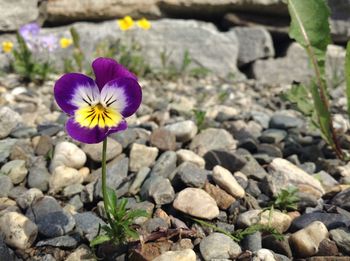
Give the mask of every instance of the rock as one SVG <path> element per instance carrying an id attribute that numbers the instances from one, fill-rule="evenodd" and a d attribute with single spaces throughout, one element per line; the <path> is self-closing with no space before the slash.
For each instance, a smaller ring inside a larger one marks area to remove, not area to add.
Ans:
<path id="1" fill-rule="evenodd" d="M 13 31 L 17 30 L 21 26 L 37 19 L 39 14 L 39 9 L 37 8 L 38 4 L 38 0 L 32 0 L 28 1 L 24 0 L 21 0 L 15 3 L 6 1 L 7 0 L 1 0 L 0 4 L 2 16 L 0 22 L 0 31 Z"/>
<path id="2" fill-rule="evenodd" d="M 196 165 L 201 168 L 204 168 L 205 166 L 205 160 L 201 157 L 195 153 L 193 151 L 184 149 L 179 149 L 181 150 L 176 151 L 178 165 L 184 162 L 190 162 Z"/>
<path id="3" fill-rule="evenodd" d="M 107 163 L 107 169 L 106 173 L 107 183 L 109 187 L 115 190 L 117 190 L 121 188 L 125 182 L 128 172 L 129 159 L 127 158 L 117 158 Z M 101 191 L 102 183 L 102 177 L 101 179 L 102 173 L 101 168 L 99 168 L 99 169 L 93 172 L 92 175 L 97 176 L 98 180 L 95 185 L 94 194 L 97 198 L 98 197 L 102 198 L 102 189 Z"/>
<path id="4" fill-rule="evenodd" d="M 196 188 L 187 188 L 178 193 L 176 198 L 173 203 L 173 207 L 178 210 L 190 215 L 200 218 L 202 218 L 210 220 L 219 216 L 219 210 L 214 199 L 210 195 L 204 191 L 200 189 Z"/>
<path id="5" fill-rule="evenodd" d="M 27 140 L 18 140 L 14 146 L 12 148 L 10 156 L 10 160 L 25 160 L 27 165 L 31 165 L 35 159 L 34 158 L 34 151 L 31 143 Z"/>
<path id="6" fill-rule="evenodd" d="M 101 225 L 102 226 L 107 224 L 101 219 L 95 215 L 91 212 L 84 212 L 82 213 L 78 213 L 74 215 L 74 217 L 76 224 L 76 229 L 78 233 L 82 236 L 83 236 L 90 241 L 95 238 L 99 230 L 99 226 Z"/>
<path id="7" fill-rule="evenodd" d="M 150 138 L 150 144 L 155 147 L 162 151 L 174 151 L 176 148 L 176 138 L 174 134 L 168 130 L 167 130 L 163 128 L 159 128 L 155 130 L 154 130 L 151 135 Z"/>
<path id="8" fill-rule="evenodd" d="M 229 208 L 236 200 L 231 195 L 227 193 L 223 190 L 218 187 L 213 185 L 208 182 L 206 182 L 204 186 L 204 190 L 215 200 L 219 208 L 225 210 Z"/>
<path id="9" fill-rule="evenodd" d="M 147 233 L 151 233 L 160 230 L 165 230 L 169 227 L 165 220 L 164 220 L 161 218 L 156 217 L 148 220 L 143 224 L 144 227 L 147 232 Z"/>
<path id="10" fill-rule="evenodd" d="M 206 163 L 205 168 L 211 170 L 217 165 L 219 165 L 227 169 L 233 173 L 241 169 L 246 163 L 245 159 L 237 153 L 224 150 L 212 150 L 207 152 L 204 156 L 205 161 Z"/>
<path id="11" fill-rule="evenodd" d="M 319 199 L 325 192 L 319 181 L 312 176 L 307 173 L 290 162 L 284 159 L 280 158 L 276 158 L 268 165 L 268 170 L 270 174 L 271 180 L 270 189 L 275 197 L 282 189 L 286 189 L 290 186 L 294 186 L 298 188 L 300 192 L 307 193 L 313 195 Z"/>
<path id="12" fill-rule="evenodd" d="M 0 174 L 0 197 L 7 197 L 10 191 L 13 187 L 12 181 L 11 180 L 8 176 Z"/>
<path id="13" fill-rule="evenodd" d="M 204 130 L 196 136 L 193 139 L 190 145 L 190 149 L 200 156 L 205 155 L 208 151 L 213 150 L 219 150 L 221 149 L 231 151 L 235 149 L 237 142 L 233 138 L 230 133 L 223 129 L 218 129 L 210 128 L 205 130 Z"/>
<path id="14" fill-rule="evenodd" d="M 136 140 L 138 135 L 137 136 L 137 132 L 134 129 L 130 128 L 129 128 L 124 131 L 114 133 L 109 136 L 110 137 L 116 140 L 121 144 L 123 148 L 126 148 Z"/>
<path id="15" fill-rule="evenodd" d="M 38 230 L 37 226 L 33 222 L 23 215 L 16 212 L 8 212 L 0 217 L 0 233 L 6 243 L 10 246 L 15 248 L 24 249 L 31 247 L 37 236 Z"/>
<path id="16" fill-rule="evenodd" d="M 193 121 L 189 120 L 184 121 L 178 122 L 171 124 L 167 125 L 166 124 L 165 129 L 168 130 L 175 135 L 177 141 L 182 142 L 186 142 L 191 140 L 197 134 L 198 130 L 197 126 L 196 125 Z"/>
<path id="17" fill-rule="evenodd" d="M 73 249 L 74 247 L 75 249 L 78 244 L 78 240 L 72 236 L 65 235 L 65 236 L 56 237 L 51 239 L 48 239 L 40 241 L 36 244 L 36 247 L 51 246 L 55 247 Z"/>
<path id="18" fill-rule="evenodd" d="M 169 180 L 161 176 L 155 176 L 148 178 L 143 185 L 141 189 L 140 194 L 143 199 L 148 199 L 149 197 L 153 198 L 153 199 L 155 203 L 160 205 L 167 204 L 171 203 L 174 199 L 175 197 L 175 193 L 173 188 Z"/>
<path id="19" fill-rule="evenodd" d="M 289 244 L 288 240 L 285 236 L 283 240 L 277 240 L 273 235 L 269 235 L 262 238 L 262 247 L 265 248 L 273 250 L 276 253 L 286 256 L 290 258 L 292 257 L 292 251 Z"/>
<path id="20" fill-rule="evenodd" d="M 345 209 L 350 210 L 350 204 L 348 200 L 348 198 L 350 194 L 350 188 L 346 189 L 337 194 L 334 198 L 333 196 L 332 202 L 333 204 Z"/>
<path id="21" fill-rule="evenodd" d="M 341 227 L 346 227 L 350 225 L 350 219 L 346 216 L 339 214 L 333 213 L 314 212 L 310 213 L 306 213 L 297 218 L 293 220 L 291 229 L 294 231 L 304 228 L 314 221 L 319 221 L 323 223 L 329 230 Z"/>
<path id="22" fill-rule="evenodd" d="M 339 251 L 336 243 L 333 241 L 327 238 L 320 242 L 318 251 L 316 255 L 319 256 L 337 256 L 339 255 Z"/>
<path id="23" fill-rule="evenodd" d="M 29 173 L 27 179 L 27 183 L 30 188 L 36 188 L 44 192 L 48 190 L 49 186 L 49 183 L 51 175 L 50 174 L 44 165 L 37 163 L 29 169 Z"/>
<path id="24" fill-rule="evenodd" d="M 21 207 L 21 209 L 27 209 L 35 200 L 44 196 L 41 190 L 40 190 L 36 188 L 32 188 L 28 190 L 20 195 L 16 200 L 17 205 Z"/>
<path id="25" fill-rule="evenodd" d="M 244 174 L 249 178 L 252 178 L 258 180 L 262 180 L 268 175 L 264 168 L 263 168 L 247 150 L 239 148 L 236 152 L 236 154 L 240 155 L 243 159 L 245 161 L 245 165 L 240 169 L 240 172 Z"/>
<path id="26" fill-rule="evenodd" d="M 259 231 L 256 232 L 250 235 L 245 236 L 243 240 L 242 241 L 242 247 L 244 250 L 248 250 L 254 252 L 260 250 L 262 247 L 262 239 L 261 232 Z"/>
<path id="27" fill-rule="evenodd" d="M 99 142 L 101 143 L 91 144 L 83 144 L 82 149 L 93 161 L 98 162 L 102 162 L 102 148 L 103 142 Z M 122 151 L 122 146 L 116 140 L 109 138 L 107 138 L 107 143 L 106 160 L 109 161 L 117 157 Z"/>
<path id="28" fill-rule="evenodd" d="M 317 253 L 319 245 L 324 239 L 328 237 L 328 231 L 325 225 L 318 221 L 314 221 L 306 227 L 296 232 L 290 236 L 289 241 L 293 248 L 296 252 L 296 256 L 307 257 L 312 256 Z"/>
<path id="29" fill-rule="evenodd" d="M 277 260 L 273 252 L 267 249 L 258 249 L 254 255 L 253 261 L 275 261 Z"/>
<path id="30" fill-rule="evenodd" d="M 9 177 L 10 177 L 11 180 L 13 184 L 18 184 L 20 183 L 26 178 L 28 171 L 25 165 L 27 163 L 23 160 L 13 160 L 8 162 L 1 167 L 0 172 L 1 172 Z"/>
<path id="31" fill-rule="evenodd" d="M 263 131 L 260 137 L 259 138 L 260 141 L 266 143 L 272 143 L 277 144 L 284 140 L 287 135 L 287 133 L 285 130 L 277 129 L 268 129 L 264 131 Z"/>
<path id="32" fill-rule="evenodd" d="M 14 256 L 11 253 L 10 248 L 8 248 L 4 241 L 2 237 L 0 237 L 0 260 L 13 261 L 15 260 Z"/>
<path id="33" fill-rule="evenodd" d="M 331 16 L 330 23 L 331 27 L 332 39 L 336 42 L 341 42 L 346 43 L 350 35 L 347 29 L 349 25 L 346 14 L 348 14 L 350 8 L 349 6 L 349 2 L 345 1 L 339 1 L 341 2 L 328 0 L 328 4 L 331 10 Z"/>
<path id="34" fill-rule="evenodd" d="M 192 243 L 191 239 L 185 238 L 183 239 L 181 239 L 172 246 L 172 251 L 176 251 L 189 249 L 193 249 L 194 247 Z"/>
<path id="35" fill-rule="evenodd" d="M 55 193 L 68 186 L 72 184 L 79 184 L 83 182 L 84 178 L 79 172 L 79 171 L 73 168 L 68 167 L 64 166 L 60 166 L 55 168 L 50 178 L 49 184 L 51 193 Z"/>
<path id="36" fill-rule="evenodd" d="M 338 181 L 331 176 L 331 175 L 324 171 L 321 171 L 312 176 L 318 179 L 319 179 L 322 185 L 326 191 L 331 191 L 335 186 L 339 185 Z"/>
<path id="37" fill-rule="evenodd" d="M 194 164 L 189 162 L 185 162 L 180 165 L 177 169 L 175 178 L 176 180 L 176 177 L 181 180 L 181 182 L 187 186 L 188 187 L 192 187 L 201 188 L 205 185 L 204 184 L 207 179 L 208 171 L 201 169 Z"/>
<path id="38" fill-rule="evenodd" d="M 287 130 L 285 129 L 296 128 L 301 128 L 302 124 L 303 126 L 303 121 L 298 118 L 292 116 L 279 113 L 275 113 L 271 118 L 270 122 L 270 126 L 271 128 L 282 129 Z"/>
<path id="39" fill-rule="evenodd" d="M 6 138 L 22 121 L 22 118 L 17 112 L 6 106 L 4 106 L 0 108 L 0 127 L 1 125 L 0 132 L 0 139 Z M 0 22 L 0 29 L 1 27 L 1 20 Z M 2 8 L 4 4 L 5 3 L 2 3 Z"/>
<path id="40" fill-rule="evenodd" d="M 61 236 L 68 233 L 74 229 L 75 223 L 74 218 L 67 211 L 63 210 L 55 198 L 49 196 L 45 196 L 38 199 L 33 202 L 30 208 L 28 208 L 26 212 L 26 216 L 31 220 L 36 223 L 38 227 L 39 233 L 45 236 L 50 238 L 54 237 Z"/>
<path id="41" fill-rule="evenodd" d="M 203 239 L 200 244 L 200 251 L 205 261 L 210 261 L 214 259 L 229 259 L 237 257 L 241 253 L 241 249 L 240 246 L 229 237 L 223 234 L 219 233 L 212 233 L 212 234 Z"/>
<path id="42" fill-rule="evenodd" d="M 239 214 L 237 221 L 237 224 L 242 227 L 248 227 L 254 224 L 270 225 L 270 226 L 274 228 L 280 233 L 287 231 L 291 224 L 292 220 L 288 215 L 276 210 L 273 211 L 272 214 L 267 210 L 250 210 L 243 213 Z"/>
<path id="43" fill-rule="evenodd" d="M 245 65 L 255 61 L 262 58 L 274 57 L 275 52 L 274 51 L 272 39 L 268 31 L 261 27 L 234 27 L 233 31 L 236 35 L 239 43 L 238 64 L 241 65 Z"/>
<path id="44" fill-rule="evenodd" d="M 57 144 L 55 148 L 53 156 L 50 167 L 50 171 L 53 172 L 57 166 L 63 166 L 72 168 L 79 169 L 84 166 L 84 165 L 86 161 L 86 155 L 84 151 L 82 150 L 76 145 L 72 143 L 64 141 Z"/>
<path id="45" fill-rule="evenodd" d="M 38 143 L 35 147 L 35 154 L 41 156 L 49 155 L 48 154 L 49 152 L 53 150 L 53 142 L 51 137 L 47 135 L 43 135 L 41 136 L 40 137 Z"/>
<path id="46" fill-rule="evenodd" d="M 130 171 L 134 171 L 135 172 L 139 171 L 142 167 L 149 167 L 154 163 L 159 151 L 158 148 L 145 146 L 145 145 L 134 143 L 131 148 L 130 155 L 130 161 L 129 165 Z"/>
<path id="47" fill-rule="evenodd" d="M 82 245 L 80 246 L 66 257 L 65 261 L 76 261 L 80 260 L 89 261 L 95 261 L 95 260 L 92 253 L 90 248 L 85 245 Z"/>
<path id="48" fill-rule="evenodd" d="M 230 194 L 235 197 L 240 198 L 244 197 L 245 193 L 244 189 L 242 188 L 236 180 L 234 176 L 226 169 L 218 165 L 214 167 L 212 176 L 216 184 Z"/>
<path id="49" fill-rule="evenodd" d="M 87 3 L 81 0 L 77 1 L 73 5 L 67 0 L 63 0 L 61 1 L 51 1 L 47 3 L 46 11 L 48 21 L 55 23 L 53 24 L 62 23 L 67 23 L 77 21 L 88 20 L 92 21 L 113 19 L 117 17 L 122 17 L 126 15 L 131 15 L 132 17 L 155 16 L 160 16 L 160 11 L 156 5 L 157 0 L 152 0 L 145 2 L 136 2 L 122 1 L 122 2 L 114 0 L 110 1 L 105 0 L 97 2 Z"/>
<path id="50" fill-rule="evenodd" d="M 306 82 L 313 77 L 313 73 L 312 69 L 309 65 L 308 57 L 304 49 L 297 43 L 292 43 L 288 48 L 285 57 L 278 58 L 274 59 L 259 60 L 254 63 L 252 67 L 253 78 L 259 81 L 268 83 L 273 84 L 289 84 L 294 81 L 299 82 Z"/>
<path id="51" fill-rule="evenodd" d="M 9 139 L 0 140 L 0 163 L 2 163 L 6 161 L 6 160 L 9 156 L 13 147 L 15 144 L 17 140 L 18 139 L 11 139 L 7 138 Z"/>
<path id="52" fill-rule="evenodd" d="M 337 228 L 339 229 L 334 229 L 329 232 L 332 239 L 343 253 L 348 254 L 350 254 L 350 233 L 349 229 L 343 228 Z"/>
<path id="53" fill-rule="evenodd" d="M 76 184 L 72 184 L 68 186 L 63 189 L 63 196 L 67 197 L 71 197 L 77 194 L 81 193 L 84 188 L 84 186 L 83 185 L 79 183 L 74 183 Z"/>
<path id="54" fill-rule="evenodd" d="M 144 181 L 147 177 L 150 172 L 150 170 L 148 167 L 144 167 L 138 172 L 137 173 L 134 180 L 129 189 L 129 193 L 135 195 L 139 192 L 140 188 Z"/>
<path id="55" fill-rule="evenodd" d="M 84 206 L 81 200 L 80 195 L 76 195 L 74 196 L 70 199 L 68 203 L 69 205 L 74 207 L 74 211 L 69 212 L 71 213 L 74 214 Z"/>
<path id="56" fill-rule="evenodd" d="M 162 153 L 155 163 L 153 167 L 151 172 L 151 176 L 161 176 L 166 178 L 170 178 L 171 174 L 175 171 L 176 167 L 176 156 L 175 152 L 171 151 L 167 151 L 163 153 Z"/>
<path id="57" fill-rule="evenodd" d="M 155 261 L 167 261 L 171 260 L 176 261 L 196 261 L 196 256 L 195 252 L 191 249 L 184 249 L 186 250 L 174 251 L 168 251 L 153 259 Z"/>

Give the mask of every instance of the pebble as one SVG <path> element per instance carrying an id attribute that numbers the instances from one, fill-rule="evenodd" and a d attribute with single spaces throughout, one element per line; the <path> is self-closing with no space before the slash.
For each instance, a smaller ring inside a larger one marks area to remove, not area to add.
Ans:
<path id="1" fill-rule="evenodd" d="M 53 150 L 53 142 L 51 137 L 46 135 L 41 135 L 38 141 L 38 142 L 35 147 L 35 154 L 40 156 L 44 156 L 49 154 L 48 153 Z"/>
<path id="2" fill-rule="evenodd" d="M 195 252 L 191 249 L 184 249 L 186 250 L 173 251 L 169 251 L 165 252 L 159 256 L 152 260 L 155 261 L 196 261 L 196 256 Z"/>
<path id="3" fill-rule="evenodd" d="M 264 179 L 264 178 L 268 176 L 267 172 L 265 170 L 257 161 L 247 150 L 240 148 L 236 151 L 236 154 L 240 155 L 244 161 L 245 162 L 244 166 L 239 170 L 249 178 L 251 178 L 255 179 L 259 181 Z"/>
<path id="4" fill-rule="evenodd" d="M 124 148 L 126 148 L 136 140 L 138 135 L 137 136 L 137 132 L 132 128 L 129 128 L 124 131 L 114 133 L 109 136 L 119 142 L 122 146 Z"/>
<path id="5" fill-rule="evenodd" d="M 197 126 L 196 125 L 193 121 L 189 120 L 184 121 L 171 124 L 165 126 L 165 129 L 170 131 L 171 133 L 175 135 L 177 141 L 182 142 L 186 142 L 191 140 L 197 134 L 198 130 Z"/>
<path id="6" fill-rule="evenodd" d="M 7 246 L 4 241 L 2 237 L 0 237 L 0 260 L 9 261 L 13 261 L 15 260 L 14 256 L 10 253 L 12 252 Z"/>
<path id="7" fill-rule="evenodd" d="M 276 210 L 274 210 L 271 215 L 269 210 L 264 210 L 266 211 L 260 210 L 249 210 L 238 215 L 237 224 L 242 227 L 248 227 L 254 224 L 270 225 L 271 227 L 275 228 L 278 232 L 282 233 L 286 231 L 287 231 L 291 224 L 292 220 L 288 215 Z"/>
<path id="8" fill-rule="evenodd" d="M 168 229 L 168 225 L 166 221 L 164 219 L 157 217 L 147 220 L 143 225 L 144 227 L 147 232 L 147 233 L 151 233 L 160 230 L 164 230 Z"/>
<path id="9" fill-rule="evenodd" d="M 68 141 L 64 141 L 57 144 L 54 151 L 53 157 L 51 161 L 50 169 L 51 173 L 55 170 L 55 168 L 59 166 L 63 166 L 72 168 L 79 169 L 83 167 L 85 163 L 87 158 L 85 152 L 76 145 L 74 143 L 66 142 Z"/>
<path id="10" fill-rule="evenodd" d="M 192 163 L 188 162 L 183 162 L 177 169 L 175 178 L 176 177 L 178 177 L 181 181 L 184 184 L 188 187 L 192 187 L 201 188 L 203 187 L 207 179 L 208 171 L 205 170 L 200 168 L 196 165 Z"/>
<path id="11" fill-rule="evenodd" d="M 205 167 L 210 170 L 214 168 L 215 166 L 219 165 L 227 169 L 233 173 L 240 170 L 246 163 L 245 159 L 240 155 L 238 153 L 226 151 L 227 150 L 212 150 L 205 154 L 204 157 L 206 163 Z"/>
<path id="12" fill-rule="evenodd" d="M 74 217 L 76 225 L 76 231 L 82 236 L 83 236 L 90 241 L 96 237 L 99 230 L 99 226 L 101 225 L 102 226 L 107 224 L 101 219 L 91 212 L 84 212 L 82 213 L 78 213 L 74 215 Z"/>
<path id="13" fill-rule="evenodd" d="M 173 188 L 169 180 L 161 176 L 154 176 L 152 177 L 151 177 L 146 180 L 141 188 L 140 194 L 143 199 L 145 199 L 152 198 L 156 204 L 161 205 L 172 203 L 175 197 L 175 193 Z"/>
<path id="14" fill-rule="evenodd" d="M 7 175 L 0 174 L 0 197 L 7 197 L 13 187 L 12 181 L 11 181 L 10 177 L 6 176 Z"/>
<path id="15" fill-rule="evenodd" d="M 207 193 L 204 190 L 196 188 L 186 188 L 179 192 L 176 198 L 173 203 L 173 207 L 178 210 L 185 213 L 196 217 L 210 220 L 215 218 L 219 216 L 219 209 L 214 199 Z"/>
<path id="16" fill-rule="evenodd" d="M 204 190 L 215 200 L 219 208 L 225 210 L 227 209 L 236 201 L 234 197 L 233 197 L 229 194 L 223 190 L 216 186 L 208 182 L 206 182 L 204 186 Z"/>
<path id="17" fill-rule="evenodd" d="M 0 234 L 4 239 L 4 240 L 9 246 L 20 249 L 26 249 L 30 247 L 36 239 L 38 233 L 38 229 L 35 223 L 34 223 L 25 216 L 19 213 L 15 212 L 8 212 L 0 217 Z"/>
<path id="18" fill-rule="evenodd" d="M 94 261 L 96 260 L 91 250 L 85 245 L 82 245 L 80 246 L 66 257 L 65 261 Z"/>
<path id="19" fill-rule="evenodd" d="M 212 233 L 212 234 L 203 239 L 200 244 L 200 251 L 205 261 L 209 261 L 217 259 L 232 259 L 237 257 L 241 253 L 241 249 L 239 245 L 226 235 L 219 233 Z"/>
<path id="20" fill-rule="evenodd" d="M 17 205 L 21 207 L 21 209 L 25 210 L 26 209 L 37 199 L 43 197 L 44 195 L 41 190 L 40 190 L 36 188 L 31 188 L 20 195 L 16 200 Z"/>
<path id="21" fill-rule="evenodd" d="M 331 238 L 336 244 L 343 253 L 350 255 L 350 233 L 349 229 L 345 228 L 340 228 L 336 229 L 330 230 L 330 236 Z"/>
<path id="22" fill-rule="evenodd" d="M 204 168 L 205 166 L 205 160 L 201 157 L 195 153 L 193 151 L 184 149 L 179 149 L 181 150 L 176 151 L 177 158 L 177 162 L 179 165 L 184 162 L 190 162 L 196 165 L 201 168 Z"/>
<path id="23" fill-rule="evenodd" d="M 254 252 L 260 250 L 262 247 L 262 236 L 260 231 L 256 231 L 255 233 L 245 236 L 241 243 L 242 247 L 244 250 L 248 250 Z"/>
<path id="24" fill-rule="evenodd" d="M 276 261 L 279 259 L 276 259 L 273 252 L 267 249 L 260 249 L 256 251 L 254 256 L 252 260 L 255 261 Z"/>
<path id="25" fill-rule="evenodd" d="M 151 146 L 157 147 L 159 150 L 164 151 L 174 151 L 176 148 L 176 138 L 174 134 L 170 131 L 166 129 L 162 128 L 157 128 L 159 129 L 154 130 L 151 135 L 150 138 L 150 142 Z"/>
<path id="26" fill-rule="evenodd" d="M 49 186 L 50 177 L 51 177 L 50 173 L 48 171 L 45 166 L 39 163 L 37 163 L 29 169 L 29 173 L 27 179 L 27 181 L 29 188 L 36 188 L 44 192 L 48 190 Z"/>
<path id="27" fill-rule="evenodd" d="M 22 121 L 22 118 L 19 113 L 6 106 L 2 106 L 0 109 L 0 127 L 1 125 L 0 132 L 0 139 L 6 138 Z"/>
<path id="28" fill-rule="evenodd" d="M 167 151 L 163 153 L 162 153 L 155 163 L 153 167 L 150 175 L 153 176 L 161 176 L 165 178 L 169 178 L 176 168 L 176 159 L 177 161 L 176 153 L 172 151 Z"/>
<path id="29" fill-rule="evenodd" d="M 173 245 L 171 250 L 174 251 L 176 251 L 188 249 L 193 249 L 194 247 L 192 243 L 191 239 L 187 238 L 182 238 L 184 239 L 181 239 Z"/>
<path id="30" fill-rule="evenodd" d="M 129 193 L 133 194 L 131 195 L 136 195 L 139 191 L 145 179 L 146 179 L 150 172 L 150 168 L 146 167 L 142 168 L 137 172 L 134 180 L 131 185 L 129 189 Z"/>
<path id="31" fill-rule="evenodd" d="M 145 145 L 134 143 L 131 148 L 130 153 L 130 161 L 129 165 L 130 171 L 136 172 L 140 170 L 143 167 L 150 167 L 155 161 L 157 157 L 159 152 L 158 148 L 145 146 Z"/>
<path id="32" fill-rule="evenodd" d="M 0 140 L 0 163 L 2 163 L 6 161 L 6 160 L 9 156 L 11 152 L 12 148 L 15 144 L 17 140 L 18 139 L 11 139 L 7 138 L 9 139 Z"/>
<path id="33" fill-rule="evenodd" d="M 102 152 L 103 142 L 99 142 L 101 143 L 91 144 L 85 144 L 82 146 L 82 150 L 86 153 L 86 155 L 94 161 L 97 162 L 102 162 Z M 107 138 L 106 160 L 107 162 L 117 157 L 122 151 L 122 145 L 118 142 L 115 140 L 111 138 Z"/>
<path id="34" fill-rule="evenodd" d="M 216 166 L 213 168 L 213 172 L 212 176 L 216 184 L 230 194 L 235 197 L 240 198 L 244 197 L 245 193 L 244 189 L 242 188 L 236 180 L 232 173 L 226 169 L 220 166 Z"/>
<path id="35" fill-rule="evenodd" d="M 79 242 L 78 241 L 76 237 L 65 235 L 63 236 L 57 237 L 49 239 L 39 241 L 36 245 L 36 247 L 52 246 L 55 247 L 71 249 L 76 248 Z"/>
<path id="36" fill-rule="evenodd" d="M 232 136 L 229 132 L 223 129 L 210 128 L 204 130 L 194 137 L 191 143 L 189 148 L 193 151 L 200 156 L 204 156 L 208 152 L 212 150 L 221 150 L 219 149 L 231 151 L 236 150 L 237 142 Z"/>
<path id="37" fill-rule="evenodd" d="M 336 243 L 333 241 L 327 238 L 320 242 L 318 251 L 316 255 L 319 256 L 337 256 L 339 255 L 339 251 Z M 331 234 L 330 236 L 332 237 Z"/>
<path id="38" fill-rule="evenodd" d="M 319 221 L 323 223 L 327 228 L 328 229 L 334 229 L 340 227 L 345 227 L 350 225 L 350 218 L 340 214 L 335 213 L 313 212 L 311 213 L 306 213 L 297 218 L 293 220 L 291 229 L 294 231 L 304 228 L 314 221 Z"/>
<path id="39" fill-rule="evenodd" d="M 67 186 L 63 189 L 63 195 L 66 197 L 71 197 L 77 194 L 81 193 L 84 188 L 84 186 L 83 185 L 79 183 L 74 183 L 76 184 L 72 184 Z"/>
<path id="40" fill-rule="evenodd" d="M 83 182 L 84 178 L 79 172 L 79 171 L 73 168 L 65 166 L 60 166 L 55 168 L 51 176 L 49 181 L 50 193 L 55 193 L 68 186 L 74 184 L 79 184 Z"/>
<path id="41" fill-rule="evenodd" d="M 289 237 L 289 241 L 291 245 L 295 251 L 295 256 L 306 257 L 312 256 L 316 254 L 318 250 L 320 244 L 324 239 L 328 237 L 328 231 L 326 227 L 323 223 L 318 221 L 314 221 L 306 227 L 296 232 Z"/>
<path id="42" fill-rule="evenodd" d="M 268 129 L 264 131 L 263 131 L 260 137 L 259 138 L 260 141 L 264 143 L 272 143 L 277 144 L 279 143 L 285 139 L 287 135 L 287 132 L 283 130 L 277 129 Z"/>
<path id="43" fill-rule="evenodd" d="M 318 180 L 290 162 L 284 159 L 280 158 L 276 158 L 268 165 L 268 170 L 270 174 L 271 180 L 270 185 L 270 189 L 275 197 L 282 189 L 286 189 L 291 186 L 294 186 L 298 188 L 300 192 L 304 192 L 313 195 L 317 198 L 320 198 L 325 192 L 322 186 Z"/>
<path id="44" fill-rule="evenodd" d="M 28 171 L 25 165 L 26 165 L 26 162 L 23 160 L 13 160 L 8 162 L 1 167 L 0 172 L 8 176 L 11 180 L 13 184 L 18 184 L 20 183 L 26 178 Z"/>
<path id="45" fill-rule="evenodd" d="M 265 248 L 273 250 L 276 253 L 286 256 L 290 258 L 292 257 L 292 251 L 288 241 L 287 237 L 284 237 L 283 240 L 278 240 L 272 235 L 266 235 L 268 236 L 264 236 L 262 240 L 262 247 Z"/>
<path id="46" fill-rule="evenodd" d="M 332 200 L 332 204 L 333 204 L 342 208 L 347 209 L 345 210 L 350 210 L 350 204 L 349 200 L 350 192 L 350 188 L 346 189 L 337 194 Z"/>
<path id="47" fill-rule="evenodd" d="M 292 128 L 301 128 L 303 124 L 303 122 L 301 119 L 291 116 L 283 114 L 277 113 L 271 117 L 270 122 L 269 124 L 270 128 L 282 129 L 286 130 Z"/>

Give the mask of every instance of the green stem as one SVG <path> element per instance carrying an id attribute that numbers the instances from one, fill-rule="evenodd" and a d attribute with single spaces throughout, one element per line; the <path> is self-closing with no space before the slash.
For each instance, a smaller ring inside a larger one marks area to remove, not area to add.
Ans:
<path id="1" fill-rule="evenodd" d="M 112 225 L 112 220 L 110 216 L 108 202 L 108 198 L 106 180 L 106 158 L 107 144 L 107 140 L 106 138 L 103 142 L 102 155 L 102 189 L 104 206 L 105 212 L 110 225 L 111 223 Z"/>

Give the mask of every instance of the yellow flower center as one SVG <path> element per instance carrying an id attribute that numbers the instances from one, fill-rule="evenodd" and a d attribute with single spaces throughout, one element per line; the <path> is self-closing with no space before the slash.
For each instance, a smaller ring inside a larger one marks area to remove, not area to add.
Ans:
<path id="1" fill-rule="evenodd" d="M 119 112 L 114 109 L 110 107 L 104 107 L 101 103 L 85 107 L 80 109 L 75 112 L 75 121 L 79 123 L 83 127 L 93 128 L 97 126 L 101 128 L 108 128 L 116 126 L 121 122 L 122 116 Z"/>

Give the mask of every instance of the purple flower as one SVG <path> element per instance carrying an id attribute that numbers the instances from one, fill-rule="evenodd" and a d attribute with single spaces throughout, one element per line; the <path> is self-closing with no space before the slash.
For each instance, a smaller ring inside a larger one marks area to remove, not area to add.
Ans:
<path id="1" fill-rule="evenodd" d="M 19 33 L 26 41 L 34 37 L 38 36 L 40 31 L 40 27 L 37 23 L 33 22 L 34 23 L 31 23 L 21 26 L 20 30 L 19 28 Z"/>
<path id="2" fill-rule="evenodd" d="M 58 38 L 56 36 L 52 35 L 48 35 L 46 36 L 40 36 L 38 39 L 41 47 L 44 49 L 48 50 L 49 52 L 53 52 L 54 50 L 58 48 Z"/>
<path id="3" fill-rule="evenodd" d="M 54 96 L 60 108 L 70 116 L 66 124 L 66 129 L 68 133 L 72 138 L 84 143 L 98 143 L 104 140 L 109 134 L 126 129 L 127 125 L 125 118 L 130 116 L 135 113 L 141 103 L 142 97 L 142 93 L 140 85 L 138 84 L 136 76 L 112 59 L 106 58 L 98 58 L 91 64 L 96 78 L 95 80 L 83 74 L 77 73 L 69 73 L 62 76 L 56 83 L 54 89 Z"/>

